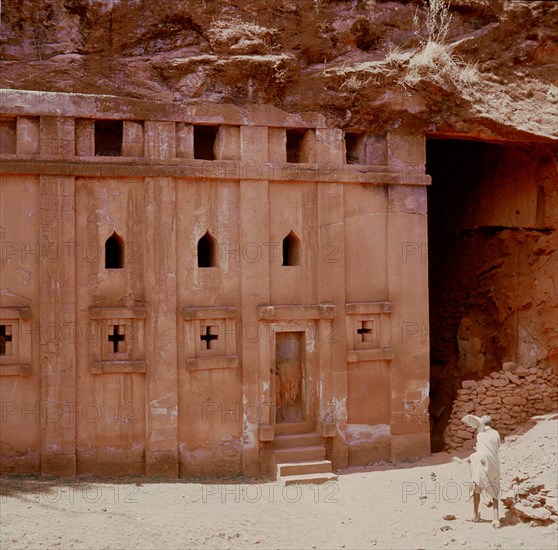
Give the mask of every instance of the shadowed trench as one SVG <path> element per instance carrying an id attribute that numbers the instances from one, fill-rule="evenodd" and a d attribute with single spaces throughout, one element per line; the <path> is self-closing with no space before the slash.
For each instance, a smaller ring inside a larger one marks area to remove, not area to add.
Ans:
<path id="1" fill-rule="evenodd" d="M 536 319 L 531 315 L 531 297 L 527 296 L 537 273 L 528 265 L 539 238 L 549 233 L 547 225 L 549 213 L 544 204 L 550 194 L 552 163 L 551 151 L 543 146 L 530 146 L 526 144 L 504 144 L 430 137 L 427 141 L 427 172 L 432 178 L 432 184 L 428 191 L 429 285 L 431 374 L 430 383 L 431 444 L 433 453 L 444 449 L 443 433 L 451 413 L 452 405 L 463 380 L 478 380 L 501 368 L 504 361 L 536 363 L 544 354 L 544 350 L 528 351 L 529 343 L 521 342 L 521 333 L 538 331 Z"/>

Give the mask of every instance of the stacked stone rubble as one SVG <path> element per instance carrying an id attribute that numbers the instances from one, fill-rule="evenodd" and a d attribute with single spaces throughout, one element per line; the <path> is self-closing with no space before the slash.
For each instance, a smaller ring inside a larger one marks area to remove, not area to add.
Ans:
<path id="1" fill-rule="evenodd" d="M 524 523 L 528 523 L 532 526 L 548 525 L 552 523 L 558 523 L 558 489 L 547 489 L 542 485 L 530 482 L 527 480 L 523 481 L 516 477 L 510 488 L 501 495 L 501 499 L 504 506 L 507 511 L 506 516 L 507 521 L 512 524 L 520 522 Z"/>
<path id="2" fill-rule="evenodd" d="M 475 431 L 461 422 L 461 418 L 467 414 L 473 414 L 480 416 L 487 414 L 492 417 L 494 427 L 503 437 L 514 430 L 517 426 L 533 416 L 558 409 L 558 377 L 553 372 L 552 368 L 543 369 L 536 367 L 527 368 L 517 367 L 512 363 L 505 363 L 504 368 L 478 381 L 470 380 L 463 381 L 453 405 L 452 413 L 444 434 L 446 449 L 451 450 L 475 447 Z"/>

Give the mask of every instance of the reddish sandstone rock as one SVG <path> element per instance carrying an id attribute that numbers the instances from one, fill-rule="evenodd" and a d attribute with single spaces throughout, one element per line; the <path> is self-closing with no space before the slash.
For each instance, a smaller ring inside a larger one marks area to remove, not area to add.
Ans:
<path id="1" fill-rule="evenodd" d="M 503 403 L 510 405 L 520 405 L 524 403 L 524 399 L 520 397 L 517 397 L 512 396 L 508 397 L 504 397 L 503 399 Z"/>
<path id="2" fill-rule="evenodd" d="M 505 375 L 512 383 L 516 384 L 516 385 L 520 383 L 520 381 L 519 377 L 514 374 L 513 372 L 509 371 L 505 371 Z"/>
<path id="3" fill-rule="evenodd" d="M 520 367 L 515 370 L 515 374 L 521 377 L 525 377 L 525 376 L 529 375 L 529 370 L 523 367 Z"/>
<path id="4" fill-rule="evenodd" d="M 550 519 L 551 513 L 550 511 L 543 507 L 537 508 L 532 507 L 527 501 L 520 501 L 522 502 L 516 503 L 512 506 L 512 510 L 521 518 L 529 520 L 538 520 L 545 521 Z"/>
<path id="5" fill-rule="evenodd" d="M 554 514 L 558 514 L 558 497 L 548 497 L 548 495 L 545 499 L 545 506 L 550 512 Z"/>

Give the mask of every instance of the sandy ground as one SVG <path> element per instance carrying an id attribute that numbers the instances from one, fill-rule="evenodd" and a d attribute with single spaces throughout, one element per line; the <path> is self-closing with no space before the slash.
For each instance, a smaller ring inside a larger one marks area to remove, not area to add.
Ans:
<path id="1" fill-rule="evenodd" d="M 449 548 L 558 549 L 558 526 L 532 527 L 527 524 L 507 525 L 496 531 L 491 525 L 492 510 L 483 508 L 480 515 L 488 521 L 479 524 L 468 521 L 472 516 L 472 504 L 468 495 L 468 465 L 454 463 L 446 453 L 438 453 L 419 463 L 379 466 L 342 473 L 337 482 L 319 486 L 293 486 L 286 488 L 277 483 L 255 483 L 203 484 L 183 481 L 158 483 L 139 480 L 61 482 L 27 479 L 3 478 L 0 506 L 0 548 L 5 549 L 28 548 L 85 548 L 106 549 L 129 548 L 262 548 L 344 548 L 349 549 L 382 548 L 404 549 Z M 501 447 L 502 479 L 504 490 L 518 473 L 551 489 L 557 489 L 558 415 L 547 415 L 521 428 L 516 440 L 513 436 Z M 449 522 L 442 518 L 450 513 L 457 518 Z"/>

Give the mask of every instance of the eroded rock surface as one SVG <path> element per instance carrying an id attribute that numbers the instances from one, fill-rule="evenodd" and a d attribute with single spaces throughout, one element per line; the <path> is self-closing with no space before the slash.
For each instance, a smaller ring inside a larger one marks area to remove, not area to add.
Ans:
<path id="1" fill-rule="evenodd" d="M 0 80 L 4 87 L 41 90 L 102 93 L 185 103 L 212 101 L 240 104 L 271 103 L 291 111 L 320 111 L 328 117 L 328 125 L 380 129 L 408 126 L 424 130 L 494 137 L 541 139 L 556 135 L 555 115 L 558 102 L 558 44 L 555 31 L 558 18 L 558 4 L 549 1 L 451 0 L 447 37 L 430 21 L 427 4 L 418 0 L 381 1 L 285 0 L 259 0 L 152 3 L 144 0 L 24 0 L 3 6 L 0 46 Z M 423 48 L 430 36 L 447 46 Z"/>

